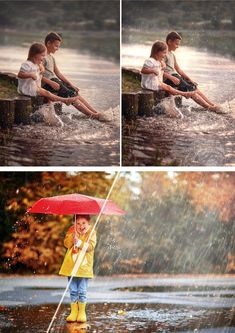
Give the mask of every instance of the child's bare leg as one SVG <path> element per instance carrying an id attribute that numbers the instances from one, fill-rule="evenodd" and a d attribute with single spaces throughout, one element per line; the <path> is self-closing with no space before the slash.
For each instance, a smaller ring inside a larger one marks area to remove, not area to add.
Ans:
<path id="1" fill-rule="evenodd" d="M 59 101 L 57 102 L 62 102 L 68 104 L 70 104 L 74 102 L 75 98 L 65 98 L 55 95 L 48 91 L 42 88 L 39 88 L 38 92 L 40 96 L 43 96 L 47 98 L 51 101 L 55 102 Z"/>
<path id="2" fill-rule="evenodd" d="M 84 105 L 93 112 L 95 113 L 99 113 L 84 99 L 84 98 L 79 95 L 78 98 L 83 104 Z"/>
<path id="3" fill-rule="evenodd" d="M 99 118 L 100 113 L 91 111 L 86 105 L 85 105 L 77 98 L 75 102 L 74 101 L 72 105 L 75 107 L 75 108 L 88 116 L 92 116 L 94 118 Z"/>
<path id="4" fill-rule="evenodd" d="M 197 93 L 191 97 L 196 103 L 203 107 L 207 109 L 213 108 L 214 105 L 212 104 L 207 103 L 200 95 L 201 94 L 197 94 Z"/>
<path id="5" fill-rule="evenodd" d="M 160 85 L 162 89 L 168 92 L 172 95 L 180 95 L 188 98 L 190 97 L 192 97 L 190 96 L 194 94 L 194 92 L 189 92 L 191 93 L 187 92 L 187 93 L 176 89 L 172 87 L 171 86 L 164 83 L 161 83 Z"/>
<path id="6" fill-rule="evenodd" d="M 210 101 L 201 91 L 197 89 L 197 94 L 201 96 L 209 105 L 214 106 L 215 104 Z"/>

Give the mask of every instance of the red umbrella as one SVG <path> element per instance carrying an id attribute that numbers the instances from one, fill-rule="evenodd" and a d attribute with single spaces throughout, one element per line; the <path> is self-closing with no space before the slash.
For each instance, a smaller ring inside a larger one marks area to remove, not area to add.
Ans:
<path id="1" fill-rule="evenodd" d="M 28 209 L 28 213 L 35 213 L 58 214 L 84 214 L 95 215 L 99 214 L 105 202 L 105 199 L 102 199 L 75 193 L 76 194 L 72 194 L 50 197 L 42 198 L 34 203 L 32 207 Z M 110 215 L 124 215 L 126 212 L 121 209 L 114 203 L 110 200 L 107 200 L 104 208 L 101 214 Z"/>

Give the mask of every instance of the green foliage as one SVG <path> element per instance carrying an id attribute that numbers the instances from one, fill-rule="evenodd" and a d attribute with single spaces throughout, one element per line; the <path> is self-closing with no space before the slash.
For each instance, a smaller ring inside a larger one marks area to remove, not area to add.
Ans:
<path id="1" fill-rule="evenodd" d="M 164 0 L 160 1 L 152 1 L 144 2 L 140 0 L 123 0 L 123 26 L 133 26 L 137 28 L 148 29 L 153 29 L 156 31 L 166 28 L 171 30 L 184 29 L 201 29 L 205 28 L 214 29 L 233 29 L 233 17 L 235 10 L 235 1 L 211 0 L 206 1 L 200 0 L 189 1 L 185 0 L 174 0 L 168 1 Z"/>
<path id="2" fill-rule="evenodd" d="M 17 96 L 18 96 L 17 89 L 17 87 L 13 84 L 10 83 L 5 80 L 1 80 L 0 78 L 0 98 L 13 98 Z"/>
<path id="3" fill-rule="evenodd" d="M 9 1 L 3 0 L 1 2 L 0 27 L 16 28 L 20 28 L 20 30 L 31 30 L 48 29 L 53 30 L 57 29 L 68 30 L 90 30 L 100 29 L 119 30 L 119 0 L 107 1 L 101 0 L 98 2 L 94 0 L 89 0 L 89 4 L 87 0 L 65 1 L 16 1 L 18 0 Z"/>
<path id="4" fill-rule="evenodd" d="M 132 76 L 127 74 L 128 73 L 123 73 L 122 76 L 122 92 L 137 92 L 141 90 L 140 82 Z"/>

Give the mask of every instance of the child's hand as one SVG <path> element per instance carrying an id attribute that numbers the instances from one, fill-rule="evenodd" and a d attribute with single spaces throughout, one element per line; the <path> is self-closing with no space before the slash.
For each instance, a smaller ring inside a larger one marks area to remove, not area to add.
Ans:
<path id="1" fill-rule="evenodd" d="M 154 74 L 157 76 L 159 75 L 159 70 L 155 69 L 153 69 L 152 72 Z"/>
<path id="2" fill-rule="evenodd" d="M 81 89 L 80 88 L 76 86 L 71 84 L 70 86 L 77 92 Z"/>
<path id="3" fill-rule="evenodd" d="M 60 89 L 60 85 L 56 82 L 52 81 L 51 80 L 50 85 L 53 89 L 57 91 L 58 90 Z"/>
<path id="4" fill-rule="evenodd" d="M 166 65 L 165 61 L 162 60 L 161 63 L 161 67 L 163 71 L 166 67 Z"/>
<path id="5" fill-rule="evenodd" d="M 45 68 L 41 62 L 39 65 L 40 72 L 41 74 L 45 72 Z"/>
<path id="6" fill-rule="evenodd" d="M 31 73 L 30 76 L 30 78 L 34 79 L 32 80 L 37 80 L 37 77 L 35 73 Z"/>
<path id="7" fill-rule="evenodd" d="M 74 245 L 77 249 L 78 248 L 82 245 L 82 242 L 79 238 Z"/>
<path id="8" fill-rule="evenodd" d="M 190 79 L 190 82 L 196 86 L 198 85 L 198 83 Z"/>
<path id="9" fill-rule="evenodd" d="M 180 79 L 179 79 L 176 77 L 172 76 L 170 79 L 175 85 L 179 85 L 180 83 Z"/>

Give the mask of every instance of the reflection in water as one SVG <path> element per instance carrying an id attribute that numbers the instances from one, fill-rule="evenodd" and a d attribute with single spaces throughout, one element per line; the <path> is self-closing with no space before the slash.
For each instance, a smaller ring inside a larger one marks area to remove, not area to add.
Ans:
<path id="1" fill-rule="evenodd" d="M 54 128 L 38 124 L 30 126 L 17 126 L 11 131 L 0 133 L 0 143 L 2 147 L 0 154 L 0 165 L 67 165 L 72 166 L 81 165 L 119 165 L 119 66 L 113 62 L 96 57 L 90 54 L 82 54 L 75 50 L 71 49 L 61 48 L 56 55 L 56 60 L 59 67 L 63 73 L 71 79 L 80 89 L 81 96 L 88 100 L 96 109 L 106 114 L 111 121 L 108 123 L 102 123 L 89 119 L 70 106 L 63 106 L 63 112 L 60 117 L 64 124 L 63 128 Z M 0 69 L 6 71 L 17 72 L 21 63 L 26 59 L 28 50 L 26 47 L 5 46 L 0 48 Z"/>
<path id="2" fill-rule="evenodd" d="M 184 306 L 144 304 L 124 304 L 102 303 L 100 304 L 89 304 L 87 313 L 89 322 L 85 325 L 76 323 L 66 323 L 66 317 L 68 314 L 68 306 L 63 305 L 50 332 L 62 333 L 83 332 L 147 332 L 151 333 L 160 332 L 180 332 L 188 330 L 191 332 L 197 332 L 204 328 L 210 328 L 211 333 L 218 332 L 217 328 L 221 328 L 221 332 L 228 327 L 235 328 L 234 313 L 234 309 L 209 309 L 188 307 Z M 6 307 L 0 309 L 0 318 L 1 320 L 0 327 L 4 333 L 17 332 L 31 333 L 33 332 L 44 333 L 55 311 L 56 305 L 43 305 L 41 306 L 34 306 L 28 307 L 20 306 L 14 308 Z"/>

